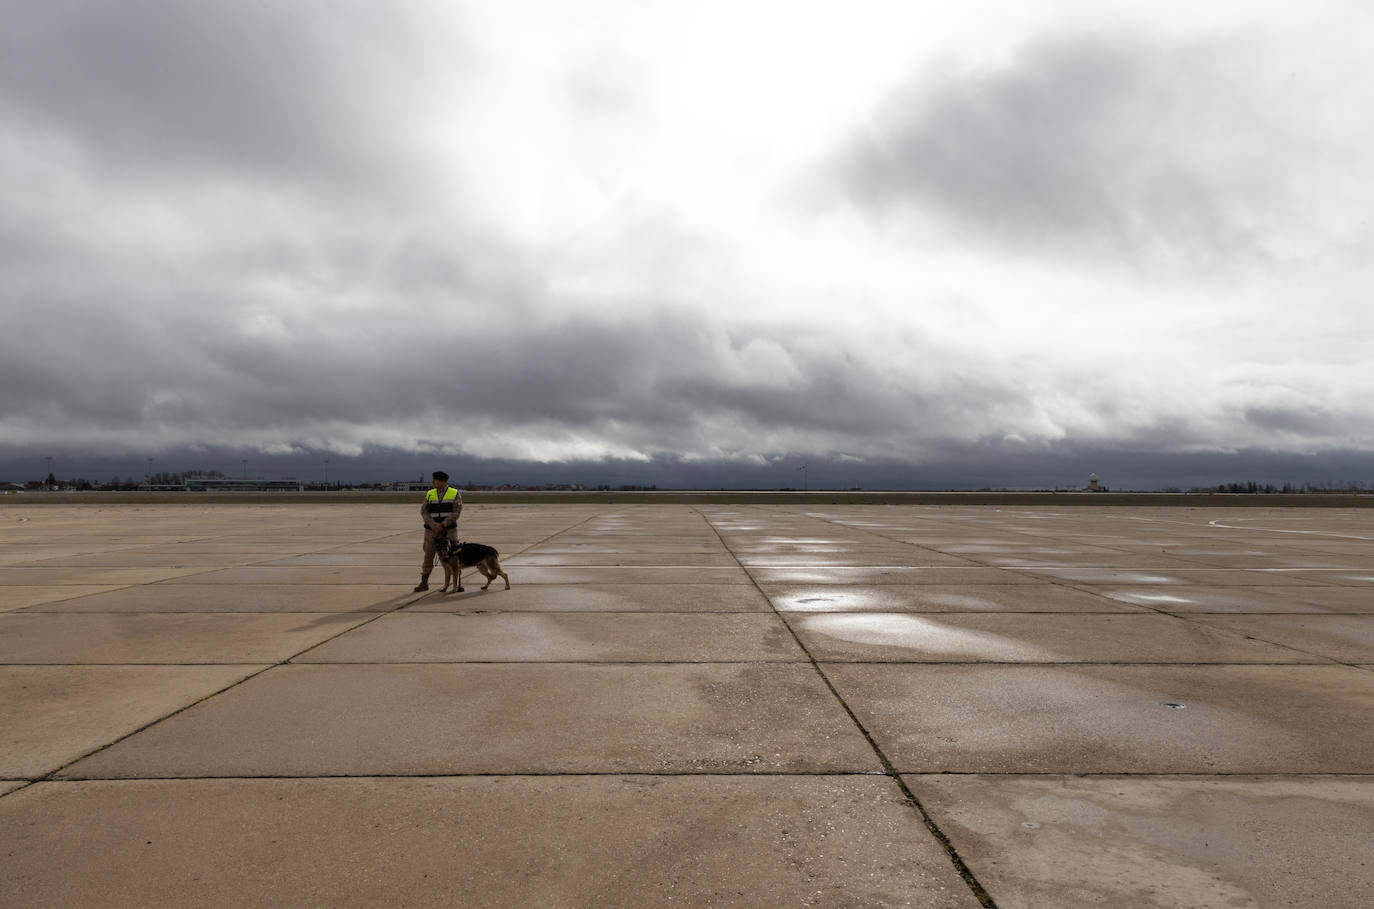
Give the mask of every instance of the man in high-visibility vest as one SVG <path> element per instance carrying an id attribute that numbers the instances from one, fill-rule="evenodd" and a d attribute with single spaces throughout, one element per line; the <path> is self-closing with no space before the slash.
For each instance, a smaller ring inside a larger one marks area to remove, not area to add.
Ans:
<path id="1" fill-rule="evenodd" d="M 446 536 L 454 544 L 458 544 L 456 524 L 462 509 L 462 501 L 457 489 L 448 486 L 448 475 L 442 471 L 436 471 L 432 474 L 433 488 L 427 492 L 421 510 L 421 515 L 425 528 L 423 548 L 424 555 L 420 581 L 413 591 L 418 592 L 428 590 L 428 578 L 432 570 L 436 552 L 436 544 L 441 535 Z"/>

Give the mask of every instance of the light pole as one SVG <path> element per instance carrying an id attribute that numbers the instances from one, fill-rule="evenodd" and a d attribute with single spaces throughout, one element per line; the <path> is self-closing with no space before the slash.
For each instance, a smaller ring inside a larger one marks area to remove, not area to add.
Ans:
<path id="1" fill-rule="evenodd" d="M 153 457 L 147 457 L 148 468 L 145 477 L 145 482 L 149 485 L 151 485 L 151 478 L 152 466 L 154 459 Z"/>
<path id="2" fill-rule="evenodd" d="M 324 483 L 327 487 L 328 483 L 328 467 L 330 462 L 329 459 L 324 459 Z"/>
<path id="3" fill-rule="evenodd" d="M 246 471 L 247 459 L 241 459 L 242 469 L 242 478 L 246 481 Z"/>
<path id="4" fill-rule="evenodd" d="M 47 475 L 49 477 L 53 477 L 51 468 L 52 464 L 52 456 L 44 456 L 48 467 Z M 49 483 L 45 476 L 44 484 L 50 491 L 54 485 Z"/>

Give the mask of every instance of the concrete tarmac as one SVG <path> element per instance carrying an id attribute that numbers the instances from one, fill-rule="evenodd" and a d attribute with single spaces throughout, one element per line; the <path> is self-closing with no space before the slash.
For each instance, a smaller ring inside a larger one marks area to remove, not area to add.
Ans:
<path id="1" fill-rule="evenodd" d="M 412 593 L 421 556 L 417 506 L 373 503 L 249 503 L 220 498 L 183 504 L 0 505 L 0 906 L 403 906 L 1242 907 L 1374 906 L 1374 511 L 1361 509 L 745 504 L 471 504 L 463 513 L 460 536 L 497 547 L 513 587 L 465 574 L 465 593 Z"/>

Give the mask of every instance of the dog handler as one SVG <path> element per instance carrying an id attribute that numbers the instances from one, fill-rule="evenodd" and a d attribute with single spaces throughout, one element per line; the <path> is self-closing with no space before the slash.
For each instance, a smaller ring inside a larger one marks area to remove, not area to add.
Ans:
<path id="1" fill-rule="evenodd" d="M 448 486 L 448 475 L 442 471 L 436 471 L 432 474 L 433 488 L 427 491 L 421 513 L 425 528 L 423 547 L 424 556 L 420 581 L 413 591 L 418 592 L 428 590 L 428 579 L 434 564 L 437 539 L 441 534 L 446 535 L 450 542 L 457 544 L 456 524 L 462 509 L 462 501 L 457 489 Z"/>

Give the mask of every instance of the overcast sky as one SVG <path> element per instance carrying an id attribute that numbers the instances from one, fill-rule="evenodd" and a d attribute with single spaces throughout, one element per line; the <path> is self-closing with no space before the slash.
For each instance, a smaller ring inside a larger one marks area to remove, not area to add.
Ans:
<path id="1" fill-rule="evenodd" d="M 304 2 L 0 0 L 0 461 L 18 464 L 54 452 L 71 464 L 215 450 L 261 459 L 388 456 L 546 463 L 679 464 L 755 470 L 805 462 L 949 470 L 971 460 L 1016 486 L 1022 465 L 1103 452 L 1182 466 L 1188 458 L 1374 456 L 1374 117 L 1374 9 L 1365 0 L 1288 2 L 710 2 Z"/>

